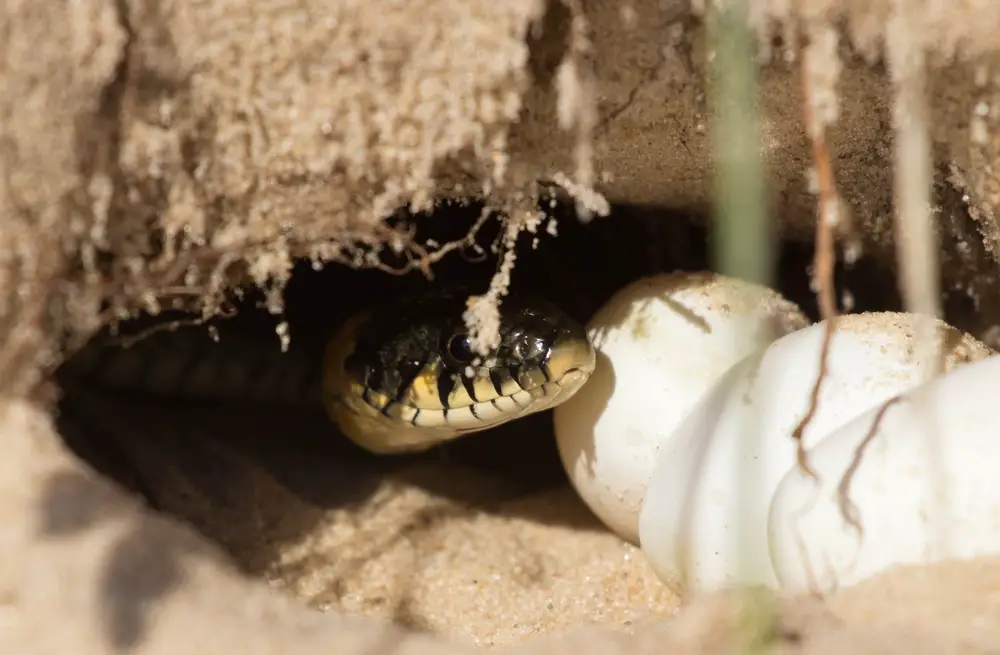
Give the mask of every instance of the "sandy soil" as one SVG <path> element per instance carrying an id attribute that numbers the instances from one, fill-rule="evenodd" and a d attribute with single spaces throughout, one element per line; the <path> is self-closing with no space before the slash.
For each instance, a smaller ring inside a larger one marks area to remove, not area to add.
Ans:
<path id="1" fill-rule="evenodd" d="M 710 203 L 711 179 L 703 26 L 687 2 L 417 0 L 406 3 L 355 0 L 118 2 L 83 0 L 55 11 L 45 3 L 9 1 L 0 16 L 5 67 L 0 68 L 0 310 L 3 455 L 0 468 L 0 650 L 7 652 L 319 652 L 462 653 L 480 646 L 579 653 L 725 652 L 733 642 L 731 597 L 676 600 L 658 584 L 637 552 L 601 530 L 570 492 L 431 460 L 389 470 L 360 464 L 337 476 L 316 469 L 316 459 L 273 444 L 290 429 L 283 418 L 184 416 L 156 423 L 122 406 L 91 409 L 130 458 L 143 463 L 141 480 L 160 507 L 186 519 L 165 519 L 134 501 L 66 452 L 51 422 L 51 398 L 39 383 L 60 354 L 62 335 L 86 333 L 115 311 L 164 300 L 213 311 L 230 283 L 287 278 L 294 255 L 364 263 L 357 244 L 390 242 L 399 237 L 380 221 L 399 205 L 426 209 L 434 198 L 488 190 L 497 207 L 523 209 L 543 179 L 602 193 L 606 199 L 694 210 Z M 991 0 L 876 2 L 756 2 L 750 18 L 768 43 L 819 42 L 835 22 L 846 36 L 822 54 L 816 80 L 840 104 L 831 137 L 838 182 L 871 253 L 892 254 L 893 135 L 896 62 L 927 51 L 935 200 L 944 239 L 944 281 L 976 298 L 983 330 L 997 322 L 996 290 L 1000 91 L 997 70 L 1000 17 Z M 784 652 L 1000 653 L 1000 564 L 982 561 L 894 572 L 830 599 L 784 599 L 765 640 Z M 816 201 L 808 189 L 809 145 L 803 129 L 799 60 L 786 61 L 780 48 L 761 74 L 765 153 L 779 223 L 791 237 L 811 234 Z M 272 448 L 264 459 L 188 431 L 246 437 L 253 427 Z"/>

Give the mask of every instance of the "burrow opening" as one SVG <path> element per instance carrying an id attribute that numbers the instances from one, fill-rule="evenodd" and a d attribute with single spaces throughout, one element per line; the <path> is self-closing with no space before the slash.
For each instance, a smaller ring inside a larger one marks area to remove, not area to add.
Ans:
<path id="1" fill-rule="evenodd" d="M 67 386 L 59 406 L 59 428 L 70 448 L 99 471 L 140 496 L 154 509 L 179 517 L 222 546 L 242 569 L 265 576 L 282 540 L 293 541 L 308 533 L 326 512 L 362 507 L 373 499 L 387 479 L 402 480 L 454 501 L 469 511 L 495 511 L 505 500 L 568 487 L 552 433 L 550 411 L 469 436 L 419 456 L 381 457 L 365 453 L 340 436 L 321 408 L 305 411 L 266 407 L 263 403 L 202 403 L 153 398 L 130 392 L 88 389 L 85 395 Z M 610 216 L 585 223 L 576 220 L 572 207 L 560 205 L 549 211 L 556 218 L 556 237 L 543 226 L 534 234 L 521 235 L 511 287 L 513 293 L 532 292 L 552 299 L 583 323 L 616 291 L 634 279 L 660 272 L 710 270 L 708 218 L 704 211 L 615 205 Z M 405 294 L 462 282 L 486 289 L 499 259 L 490 249 L 502 229 L 498 220 L 485 223 L 476 240 L 483 250 L 455 251 L 435 264 L 433 281 L 416 271 L 400 276 L 330 264 L 317 271 L 309 261 L 298 263 L 285 292 L 285 314 L 275 317 L 263 309 L 263 295 L 251 290 L 234 303 L 235 316 L 216 322 L 223 334 L 254 335 L 256 347 L 280 349 L 275 326 L 287 321 L 293 347 L 311 348 L 318 354 L 333 327 L 377 296 Z M 849 291 L 855 311 L 900 310 L 895 272 L 866 256 L 849 267 L 839 262 L 836 278 L 839 298 Z M 808 273 L 813 257 L 812 243 L 782 241 L 778 250 L 777 288 L 816 321 L 818 312 Z M 416 226 L 418 241 L 446 242 L 462 237 L 481 214 L 478 205 L 455 205 L 425 216 L 399 218 Z M 967 311 L 958 303 L 947 319 L 961 329 Z M 271 543 L 271 552 L 252 545 L 264 538 Z M 582 528 L 602 529 L 595 519 Z M 266 537 L 256 529 L 267 522 Z M 180 329 L 207 330 L 201 326 Z"/>

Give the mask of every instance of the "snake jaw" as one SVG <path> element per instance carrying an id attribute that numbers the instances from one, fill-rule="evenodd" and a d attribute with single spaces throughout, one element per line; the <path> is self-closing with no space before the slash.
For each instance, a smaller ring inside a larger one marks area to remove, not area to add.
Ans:
<path id="1" fill-rule="evenodd" d="M 561 311 L 546 303 L 507 297 L 501 310 L 501 346 L 480 362 L 456 361 L 455 339 L 464 334 L 462 297 L 431 296 L 394 304 L 390 310 L 361 315 L 345 323 L 328 347 L 324 365 L 324 405 L 344 435 L 365 449 L 378 454 L 418 452 L 450 440 L 555 407 L 573 396 L 594 371 L 596 355 L 584 328 Z"/>

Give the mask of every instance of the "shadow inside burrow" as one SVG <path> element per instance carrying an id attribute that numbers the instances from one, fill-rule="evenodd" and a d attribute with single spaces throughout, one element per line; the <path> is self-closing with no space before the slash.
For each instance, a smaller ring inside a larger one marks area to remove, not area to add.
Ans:
<path id="1" fill-rule="evenodd" d="M 67 387 L 60 409 L 63 425 L 89 423 L 90 430 L 64 429 L 71 446 L 101 469 L 162 509 L 165 500 L 151 487 L 149 471 L 125 463 L 142 459 L 135 451 L 137 441 L 147 442 L 159 453 L 153 461 L 170 461 L 170 452 L 187 453 L 171 459 L 189 464 L 207 479 L 220 474 L 207 464 L 195 466 L 194 450 L 206 450 L 210 442 L 255 464 L 296 497 L 314 509 L 349 508 L 365 501 L 385 475 L 416 480 L 430 491 L 465 503 L 476 502 L 465 489 L 456 497 L 448 491 L 448 477 L 427 473 L 438 468 L 460 467 L 502 480 L 509 492 L 483 510 L 495 512 L 504 499 L 568 485 L 552 435 L 551 412 L 540 413 L 451 443 L 422 455 L 383 457 L 368 454 L 341 437 L 321 408 L 233 407 L 218 403 L 170 401 L 119 391 L 113 399 L 95 389 L 75 391 Z M 616 290 L 643 276 L 672 271 L 697 271 L 710 269 L 707 216 L 700 210 L 675 211 L 656 207 L 615 206 L 611 215 L 584 223 L 577 220 L 572 206 L 559 204 L 548 212 L 555 221 L 555 236 L 544 225 L 534 234 L 522 234 L 511 282 L 511 293 L 530 293 L 553 299 L 577 320 L 585 323 Z M 317 271 L 309 262 L 299 262 L 285 291 L 285 314 L 275 317 L 262 310 L 263 295 L 250 289 L 235 305 L 235 317 L 217 322 L 222 334 L 253 335 L 263 347 L 279 348 L 275 326 L 287 320 L 292 347 L 319 355 L 330 333 L 347 317 L 364 308 L 374 297 L 397 297 L 460 283 L 484 291 L 497 268 L 498 254 L 490 250 L 503 230 L 499 220 L 488 220 L 477 235 L 478 248 L 459 249 L 432 265 L 432 280 L 417 271 L 397 276 L 377 270 L 354 270 L 341 265 L 328 265 Z M 863 260 L 850 269 L 838 269 L 838 288 L 852 290 L 855 311 L 899 309 L 891 272 L 881 272 L 876 264 Z M 481 213 L 480 205 L 448 205 L 431 215 L 395 218 L 396 228 L 408 224 L 417 230 L 417 242 L 446 243 L 463 237 Z M 807 273 L 812 257 L 810 244 L 783 243 L 777 265 L 778 288 L 815 320 L 817 312 Z M 572 520 L 581 527 L 601 529 L 596 522 Z M 396 266 L 406 262 L 389 254 L 383 259 Z M 116 435 L 81 439 L 80 433 Z M 95 449 L 94 440 L 103 443 L 103 456 Z M 89 408 L 105 403 L 101 413 Z M 232 505 L 222 493 L 218 502 Z"/>
<path id="2" fill-rule="evenodd" d="M 60 404 L 59 427 L 69 446 L 96 468 L 144 498 L 154 508 L 185 521 L 223 548 L 241 568 L 255 575 L 268 575 L 287 548 L 307 539 L 338 515 L 372 516 L 394 488 L 415 487 L 442 501 L 399 522 L 394 532 L 366 551 L 371 555 L 439 522 L 484 513 L 514 517 L 590 531 L 606 531 L 580 501 L 559 511 L 522 501 L 533 495 L 569 487 L 552 432 L 552 412 L 545 412 L 458 440 L 424 454 L 386 457 L 368 454 L 341 436 L 321 409 L 208 402 L 148 396 L 132 391 L 67 386 Z M 618 205 L 610 216 L 585 223 L 576 220 L 571 206 L 554 207 L 556 237 L 545 227 L 521 237 L 511 284 L 512 293 L 530 293 L 553 299 L 577 320 L 585 323 L 616 290 L 641 277 L 662 272 L 710 269 L 705 213 Z M 433 265 L 433 280 L 416 271 L 400 276 L 330 264 L 317 271 L 309 262 L 299 262 L 285 291 L 285 314 L 275 317 L 263 310 L 264 296 L 252 290 L 235 302 L 236 316 L 216 322 L 224 340 L 229 333 L 253 337 L 259 346 L 278 348 L 277 324 L 287 320 L 292 346 L 318 357 L 332 329 L 376 297 L 396 297 L 461 283 L 484 291 L 497 268 L 498 254 L 491 250 L 503 227 L 492 219 L 479 231 L 477 248 L 457 250 Z M 837 288 L 852 290 L 855 311 L 898 309 L 893 274 L 864 259 L 851 268 L 838 268 Z M 778 289 L 815 319 L 818 314 L 806 273 L 813 257 L 809 244 L 783 243 L 777 267 Z M 444 243 L 463 237 L 480 214 L 479 206 L 450 206 L 414 221 L 418 241 Z M 360 560 L 343 569 L 342 578 L 365 564 Z M 137 325 L 163 320 L 144 318 Z M 317 564 L 303 559 L 301 567 Z"/>

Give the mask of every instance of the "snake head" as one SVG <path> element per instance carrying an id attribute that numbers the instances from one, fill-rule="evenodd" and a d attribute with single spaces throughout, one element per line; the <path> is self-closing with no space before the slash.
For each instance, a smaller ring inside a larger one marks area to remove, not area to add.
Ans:
<path id="1" fill-rule="evenodd" d="M 453 438 L 492 427 L 558 405 L 572 396 L 587 380 L 595 367 L 595 354 L 584 327 L 550 302 L 526 296 L 506 296 L 499 305 L 499 344 L 483 357 L 473 351 L 464 318 L 467 294 L 437 292 L 381 304 L 347 322 L 328 349 L 324 374 L 324 400 L 329 412 L 346 436 L 371 451 L 385 453 L 423 450 Z"/>

